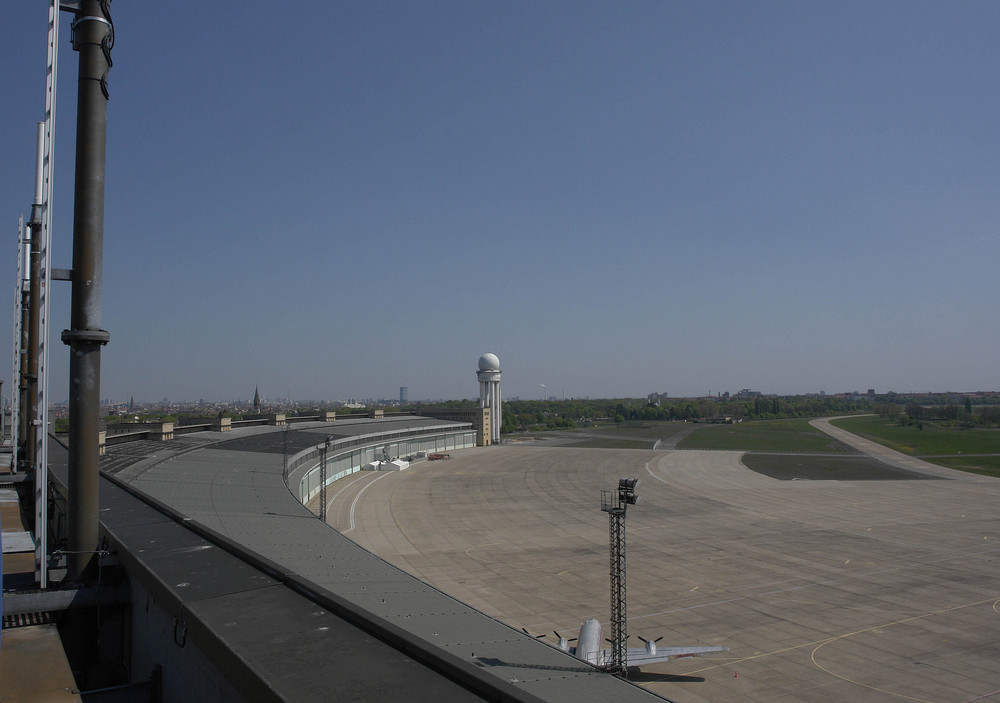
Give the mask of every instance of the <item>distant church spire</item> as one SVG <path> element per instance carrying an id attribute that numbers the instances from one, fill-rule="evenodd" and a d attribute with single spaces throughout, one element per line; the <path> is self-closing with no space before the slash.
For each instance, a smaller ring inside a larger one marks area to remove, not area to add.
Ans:
<path id="1" fill-rule="evenodd" d="M 253 403 L 254 412 L 260 412 L 260 399 L 259 390 L 257 386 L 255 386 L 255 392 L 254 396 Z"/>

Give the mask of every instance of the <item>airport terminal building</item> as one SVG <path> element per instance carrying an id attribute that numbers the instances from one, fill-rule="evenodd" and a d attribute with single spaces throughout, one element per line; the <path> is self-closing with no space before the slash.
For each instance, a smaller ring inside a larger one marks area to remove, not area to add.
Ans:
<path id="1" fill-rule="evenodd" d="M 337 532 L 303 504 L 318 495 L 323 472 L 330 487 L 381 457 L 412 457 L 411 472 L 426 469 L 419 454 L 477 451 L 477 429 L 469 423 L 413 415 L 213 429 L 112 445 L 101 459 L 100 498 L 101 584 L 75 593 L 9 594 L 4 597 L 4 617 L 30 620 L 47 611 L 53 619 L 79 623 L 66 628 L 67 651 L 79 679 L 66 685 L 80 690 L 115 689 L 121 700 L 208 701 L 431 700 L 557 701 L 660 700 L 656 695 L 603 672 L 561 650 L 500 623 L 394 567 Z M 67 452 L 54 442 L 50 453 L 54 479 L 52 533 L 57 543 L 64 520 Z"/>

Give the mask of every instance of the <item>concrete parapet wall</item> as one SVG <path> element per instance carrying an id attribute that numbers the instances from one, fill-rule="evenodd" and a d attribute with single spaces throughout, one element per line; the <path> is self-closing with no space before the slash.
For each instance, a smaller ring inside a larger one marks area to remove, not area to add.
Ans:
<path id="1" fill-rule="evenodd" d="M 232 418 L 228 417 L 210 416 L 203 417 L 185 417 L 179 418 L 174 428 L 175 434 L 185 434 L 204 431 L 229 432 L 232 427 Z"/>
<path id="2" fill-rule="evenodd" d="M 149 430 L 141 430 L 136 432 L 109 434 L 105 433 L 105 446 L 111 446 L 132 442 L 145 440 L 149 438 Z"/>
<path id="3" fill-rule="evenodd" d="M 149 440 L 162 441 L 170 440 L 174 438 L 174 423 L 169 422 L 151 424 L 148 433 Z"/>
<path id="4" fill-rule="evenodd" d="M 261 426 L 269 425 L 269 421 L 267 417 L 255 417 L 253 418 L 249 418 L 238 420 L 231 420 L 231 426 L 234 427 Z"/>

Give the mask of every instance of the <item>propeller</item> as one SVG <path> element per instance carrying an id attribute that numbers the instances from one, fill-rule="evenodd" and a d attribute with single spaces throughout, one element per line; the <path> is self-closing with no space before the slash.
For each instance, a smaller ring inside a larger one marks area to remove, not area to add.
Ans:
<path id="1" fill-rule="evenodd" d="M 553 631 L 553 633 L 556 637 L 558 641 L 558 647 L 565 651 L 569 651 L 569 643 L 577 640 L 577 638 L 568 639 L 560 635 L 557 631 Z"/>
<path id="2" fill-rule="evenodd" d="M 536 639 L 540 639 L 545 637 L 546 636 L 543 632 L 543 634 L 534 635 L 527 630 L 526 628 L 522 627 L 521 630 L 527 635 Z"/>

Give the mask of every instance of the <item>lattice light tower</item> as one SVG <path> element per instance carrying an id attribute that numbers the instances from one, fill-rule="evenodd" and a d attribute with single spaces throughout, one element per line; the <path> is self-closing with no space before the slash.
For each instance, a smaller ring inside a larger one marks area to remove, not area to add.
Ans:
<path id="1" fill-rule="evenodd" d="M 617 491 L 602 491 L 601 509 L 609 514 L 610 589 L 611 595 L 611 661 L 604 664 L 603 668 L 610 673 L 627 679 L 627 641 L 626 562 L 625 521 L 627 506 L 636 504 L 638 497 L 635 491 L 640 479 L 634 478 L 620 478 Z"/>
<path id="2" fill-rule="evenodd" d="M 327 464 L 328 454 L 334 436 L 330 435 L 326 439 L 323 445 L 319 447 L 321 456 L 320 463 L 320 518 L 323 522 L 327 522 Z"/>

